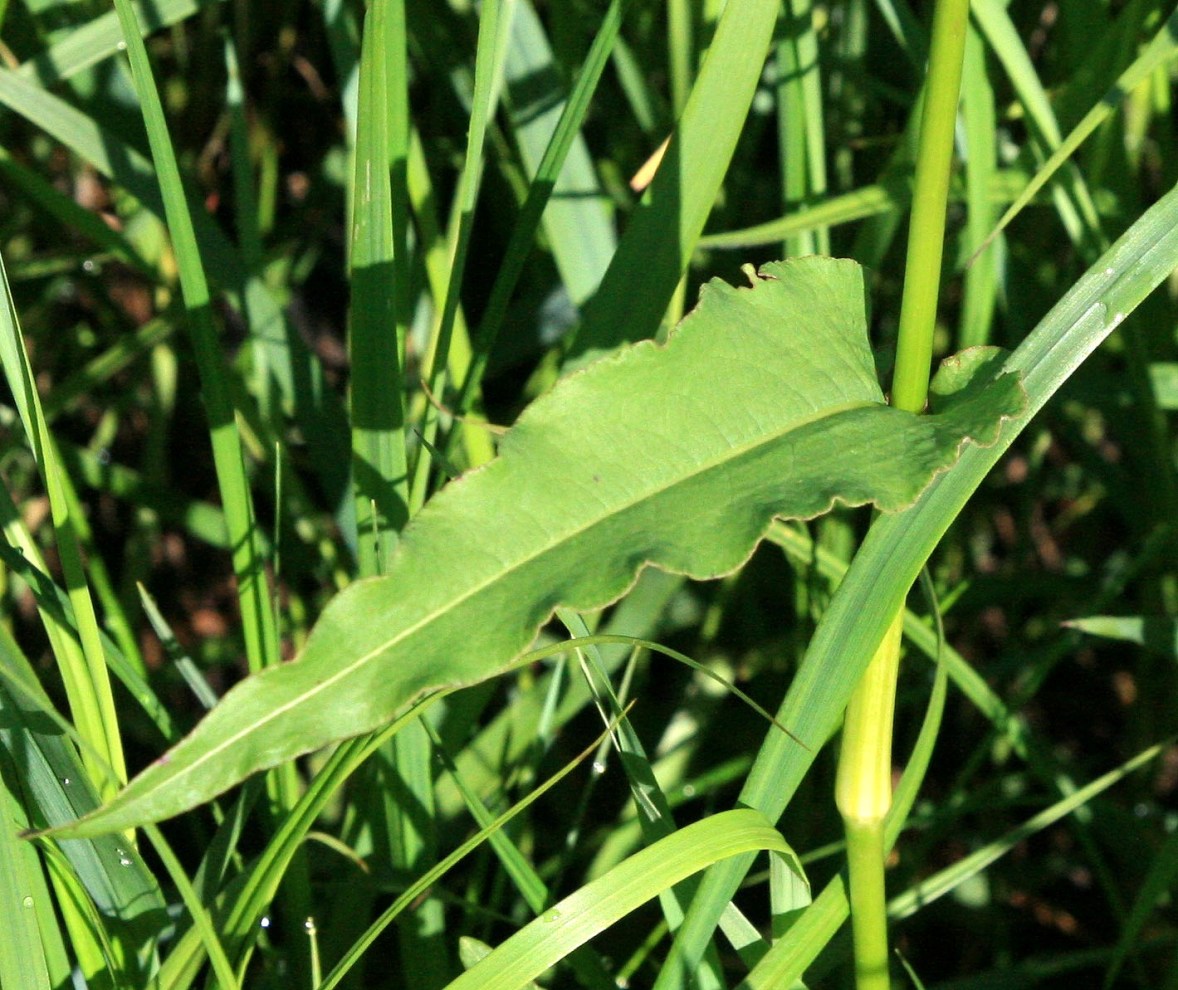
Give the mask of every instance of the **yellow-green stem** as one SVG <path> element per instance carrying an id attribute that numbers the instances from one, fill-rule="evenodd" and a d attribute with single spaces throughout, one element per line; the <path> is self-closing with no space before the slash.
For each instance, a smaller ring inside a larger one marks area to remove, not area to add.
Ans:
<path id="1" fill-rule="evenodd" d="M 934 17 L 924 109 L 922 118 L 891 403 L 907 412 L 922 413 L 926 403 L 943 253 L 944 227 L 970 0 L 938 0 Z M 902 627 L 902 612 L 894 619 L 847 707 L 835 798 L 846 829 L 857 990 L 889 990 L 882 823 L 891 805 L 891 736 Z"/>

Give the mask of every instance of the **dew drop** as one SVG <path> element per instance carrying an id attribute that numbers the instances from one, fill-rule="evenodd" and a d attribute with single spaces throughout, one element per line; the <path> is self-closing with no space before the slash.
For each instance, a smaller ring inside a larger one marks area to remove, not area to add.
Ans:
<path id="1" fill-rule="evenodd" d="M 560 920 L 561 916 L 561 912 L 556 909 L 551 909 L 542 915 L 542 919 L 545 923 L 550 924 L 554 923 Z"/>
<path id="2" fill-rule="evenodd" d="M 685 798 L 691 798 L 695 796 L 696 792 L 695 786 L 691 784 L 685 784 L 682 788 L 682 793 Z"/>
<path id="3" fill-rule="evenodd" d="M 602 761 L 594 761 L 592 765 L 592 771 L 595 775 L 602 776 L 606 771 L 606 764 Z"/>
<path id="4" fill-rule="evenodd" d="M 116 47 L 118 51 L 126 51 L 127 46 L 125 40 L 121 40 L 117 42 Z"/>
<path id="5" fill-rule="evenodd" d="M 304 923 L 305 930 L 309 936 L 315 935 L 317 931 L 313 917 L 308 917 Z"/>
<path id="6" fill-rule="evenodd" d="M 1104 271 L 1105 276 L 1111 276 L 1115 274 L 1115 269 L 1112 267 L 1107 267 Z"/>
<path id="7" fill-rule="evenodd" d="M 131 866 L 132 862 L 124 850 L 120 849 L 115 850 L 119 857 L 119 865 L 125 867 Z"/>
<path id="8" fill-rule="evenodd" d="M 34 898 L 30 895 L 26 895 L 22 901 L 22 905 L 25 909 L 29 909 L 33 908 L 34 904 Z"/>
<path id="9" fill-rule="evenodd" d="M 62 786 L 71 786 L 71 779 L 68 777 L 64 777 L 62 780 Z"/>
<path id="10" fill-rule="evenodd" d="M 271 924 L 271 920 L 269 916 L 263 916 L 259 922 L 259 926 L 264 929 L 268 929 Z"/>
<path id="11" fill-rule="evenodd" d="M 89 274 L 95 272 L 97 267 L 95 263 L 92 259 L 85 259 L 82 264 L 82 269 Z"/>

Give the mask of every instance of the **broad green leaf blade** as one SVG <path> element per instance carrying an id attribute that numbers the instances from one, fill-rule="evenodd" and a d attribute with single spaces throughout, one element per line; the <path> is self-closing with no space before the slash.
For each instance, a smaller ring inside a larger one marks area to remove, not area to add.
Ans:
<path id="1" fill-rule="evenodd" d="M 758 813 L 742 809 L 720 814 L 683 828 L 641 851 L 566 898 L 515 934 L 472 968 L 449 984 L 447 990 L 507 990 L 525 985 L 581 945 L 663 891 L 714 862 L 735 855 L 765 850 L 791 857 L 793 853 L 781 837 Z"/>
<path id="2" fill-rule="evenodd" d="M 557 605 L 582 611 L 603 606 L 623 594 L 645 564 L 706 580 L 741 566 L 774 517 L 813 517 L 840 501 L 891 512 L 911 504 L 935 474 L 953 464 L 965 439 L 994 442 L 1003 418 L 1016 414 L 1025 401 L 1016 376 L 1004 376 L 982 389 L 996 361 L 992 349 L 970 352 L 939 376 L 934 391 L 945 411 L 921 418 L 883 405 L 866 337 L 862 270 L 854 262 L 812 258 L 767 265 L 751 289 L 711 282 L 696 309 L 665 347 L 645 341 L 586 370 L 531 406 L 502 443 L 500 459 L 450 484 L 407 528 L 383 579 L 360 581 L 327 608 L 299 660 L 238 684 L 189 737 L 141 775 L 123 795 L 86 825 L 80 835 L 174 815 L 223 791 L 254 771 L 385 723 L 407 702 L 428 689 L 471 684 L 495 675 L 522 652 Z"/>

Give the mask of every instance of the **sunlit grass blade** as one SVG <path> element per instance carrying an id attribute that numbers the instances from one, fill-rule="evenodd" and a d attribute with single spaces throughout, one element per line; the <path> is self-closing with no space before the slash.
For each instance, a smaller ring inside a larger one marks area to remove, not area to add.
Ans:
<path id="1" fill-rule="evenodd" d="M 559 902 L 496 949 L 491 955 L 449 985 L 448 990 L 467 990 L 474 987 L 512 989 L 524 981 L 535 978 L 579 946 L 667 888 L 720 859 L 763 850 L 791 856 L 792 852 L 778 833 L 757 812 L 734 809 L 685 827 L 639 852 L 619 866 Z"/>
<path id="2" fill-rule="evenodd" d="M 29 824 L 17 799 L 19 775 L 11 764 L 7 752 L 0 750 L 0 814 L 4 823 L 0 836 L 0 908 L 6 919 L 6 935 L 0 942 L 0 984 L 12 990 L 47 990 L 54 985 L 53 980 L 68 976 L 68 969 L 63 973 L 62 939 L 49 903 L 50 898 L 36 851 L 33 846 L 18 839 L 12 826 L 25 827 Z M 57 956 L 52 978 L 50 972 L 50 956 Z"/>
<path id="3" fill-rule="evenodd" d="M 129 0 L 116 0 L 120 23 L 144 117 L 175 252 L 192 342 L 201 378 L 217 475 L 232 548 L 233 567 L 238 586 L 247 656 L 251 670 L 258 671 L 278 660 L 278 644 L 263 561 L 259 549 L 251 497 L 235 416 L 228 389 L 228 377 L 213 321 L 209 291 L 186 196 L 136 16 Z"/>
<path id="4" fill-rule="evenodd" d="M 693 252 L 724 177 L 752 99 L 780 5 L 776 0 L 734 0 L 727 4 L 670 145 L 642 204 L 630 221 L 599 289 L 588 307 L 565 364 L 570 371 L 626 341 L 652 337 Z"/>
<path id="5" fill-rule="evenodd" d="M 96 614 L 84 568 L 76 515 L 80 507 L 67 493 L 68 482 L 57 455 L 55 442 L 44 417 L 32 367 L 27 355 L 4 265 L 0 262 L 0 362 L 49 496 L 53 525 L 74 623 L 62 630 L 55 644 L 58 666 L 76 724 L 98 762 L 87 759 L 91 781 L 107 796 L 127 778 L 122 739 Z M 113 768 L 114 780 L 106 778 L 103 767 Z M 78 650 L 73 647 L 73 637 L 77 637 Z"/>
<path id="6" fill-rule="evenodd" d="M 700 248 L 736 249 L 771 244 L 823 227 L 832 227 L 907 209 L 911 198 L 911 176 L 884 175 L 878 184 L 864 185 L 850 192 L 803 204 L 799 208 L 778 219 L 744 229 L 705 235 L 699 241 Z M 1003 169 L 995 172 L 988 187 L 989 202 L 993 205 L 1002 205 L 1013 199 L 1026 184 L 1026 175 L 1015 169 Z M 955 185 L 950 189 L 953 202 L 964 201 L 964 190 Z"/>
<path id="7" fill-rule="evenodd" d="M 971 6 L 971 13 L 990 48 L 1006 72 L 1023 106 L 1041 157 L 1047 157 L 1061 142 L 1060 130 L 1051 103 L 1007 10 L 997 0 L 977 0 Z M 1083 176 L 1074 166 L 1066 165 L 1058 183 L 1051 190 L 1057 211 L 1071 241 L 1091 260 L 1104 248 L 1099 218 Z"/>
<path id="8" fill-rule="evenodd" d="M 756 964 L 738 986 L 737 990 L 774 990 L 792 985 L 800 980 L 810 965 L 848 918 L 850 909 L 845 871 L 832 879 L 781 938 L 776 939 L 766 955 Z M 931 693 L 916 743 L 893 797 L 893 805 L 885 825 L 884 836 L 885 848 L 892 848 L 903 830 L 927 772 L 940 732 L 949 678 L 945 665 L 938 662 Z M 934 637 L 941 640 L 940 623 Z"/>
<path id="9" fill-rule="evenodd" d="M 28 533 L 18 523 L 6 492 L 0 495 L 0 520 L 11 545 L 0 544 L 0 558 L 11 573 L 20 576 L 30 588 L 45 625 L 47 633 L 56 653 L 60 653 L 76 643 L 68 630 L 75 628 L 70 598 L 46 574 L 45 563 Z M 167 709 L 141 672 L 122 657 L 116 644 L 100 631 L 104 653 L 111 670 L 159 731 L 163 740 L 174 739 L 178 734 Z"/>
<path id="10" fill-rule="evenodd" d="M 783 38 L 776 43 L 779 155 L 783 172 L 782 193 L 785 202 L 803 202 L 824 197 L 827 191 L 826 147 L 820 60 L 814 10 L 810 0 L 790 0 Z M 786 240 L 784 256 L 830 253 L 829 233 L 825 226 L 817 225 Z"/>
<path id="11" fill-rule="evenodd" d="M 110 9 L 87 23 L 71 29 L 42 52 L 24 62 L 18 71 L 47 87 L 67 79 L 123 50 L 123 35 L 117 11 Z M 134 4 L 135 16 L 144 34 L 174 25 L 195 13 L 203 6 L 211 6 L 214 0 L 147 0 Z"/>
<path id="12" fill-rule="evenodd" d="M 453 215 L 448 252 L 450 263 L 444 299 L 434 301 L 439 310 L 429 347 L 426 377 L 431 393 L 439 396 L 445 383 L 454 326 L 463 288 L 483 170 L 487 132 L 497 108 L 514 5 L 510 0 L 489 0 L 480 11 L 472 102 L 465 153 L 452 209 Z M 418 451 L 412 483 L 410 507 L 412 513 L 424 503 L 429 481 L 432 459 L 429 445 L 422 445 Z M 428 406 L 423 431 L 425 439 L 432 445 L 436 438 L 438 411 Z"/>
<path id="13" fill-rule="evenodd" d="M 967 195 L 965 242 L 968 250 L 975 250 L 983 243 L 993 224 L 993 209 L 989 193 L 997 168 L 997 133 L 994 93 L 987 76 L 983 44 L 975 28 L 970 24 L 966 41 L 961 101 L 961 118 L 966 141 L 965 156 L 965 179 Z M 990 343 L 991 327 L 1000 289 L 1003 252 L 997 250 L 980 255 L 966 270 L 958 342 L 960 349 Z"/>
<path id="14" fill-rule="evenodd" d="M 402 368 L 404 340 L 400 338 L 390 170 L 391 149 L 389 127 L 390 99 L 387 61 L 395 50 L 396 2 L 381 0 L 370 7 L 365 21 L 354 181 L 355 191 L 350 261 L 349 350 L 352 372 L 350 394 L 352 433 L 352 471 L 361 576 L 382 574 L 408 516 L 408 472 L 405 446 Z"/>

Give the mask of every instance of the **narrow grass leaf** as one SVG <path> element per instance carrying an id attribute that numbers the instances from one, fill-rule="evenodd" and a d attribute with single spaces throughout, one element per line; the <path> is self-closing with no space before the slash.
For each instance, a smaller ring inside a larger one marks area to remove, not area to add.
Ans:
<path id="1" fill-rule="evenodd" d="M 92 782 L 108 796 L 113 793 L 112 782 L 103 775 L 101 764 L 113 768 L 117 784 L 127 780 L 121 735 L 95 607 L 89 589 L 80 542 L 76 500 L 69 497 L 72 486 L 61 465 L 52 433 L 44 416 L 32 368 L 25 347 L 4 264 L 0 258 L 0 363 L 48 494 L 54 532 L 73 618 L 67 637 L 76 637 L 80 652 L 70 643 L 55 652 L 72 713 L 84 739 L 94 750 L 86 759 Z"/>
<path id="2" fill-rule="evenodd" d="M 535 978 L 584 943 L 666 889 L 720 859 L 763 850 L 788 856 L 793 853 L 778 833 L 756 811 L 736 810 L 716 815 L 686 827 L 648 847 L 563 900 L 504 942 L 481 962 L 448 985 L 447 990 L 512 990 Z"/>
<path id="3" fill-rule="evenodd" d="M 616 725 L 615 720 L 610 722 L 597 740 L 505 812 L 493 819 L 483 810 L 474 814 L 480 825 L 479 831 L 416 879 L 367 929 L 346 952 L 317 990 L 329 990 L 338 984 L 361 959 L 364 953 L 395 918 L 416 903 L 456 865 L 485 842 L 510 844 L 510 839 L 502 833 L 505 826 L 563 779 L 594 752 Z M 534 895 L 547 896 L 541 877 L 534 876 L 534 885 L 530 882 Z M 596 961 L 593 969 L 594 977 L 600 974 L 600 962 Z"/>
<path id="4" fill-rule="evenodd" d="M 377 0 L 367 12 L 361 61 L 358 124 L 355 163 L 349 319 L 349 352 L 351 360 L 350 402 L 352 427 L 352 472 L 361 575 L 379 575 L 392 554 L 398 533 L 408 519 L 408 473 L 405 447 L 401 344 L 396 333 L 396 286 L 391 185 L 388 86 L 386 55 L 392 18 L 389 0 Z"/>
<path id="5" fill-rule="evenodd" d="M 975 252 L 975 258 L 983 252 L 1000 232 L 1006 227 L 1069 160 L 1093 132 L 1111 115 L 1116 112 L 1129 94 L 1133 92 L 1142 81 L 1178 56 L 1178 13 L 1174 13 L 1162 26 L 1150 44 L 1134 62 L 1121 74 L 1113 86 L 1058 145 L 1017 198 L 1010 205 L 986 240 Z"/>
<path id="6" fill-rule="evenodd" d="M 110 829 L 141 818 L 167 817 L 221 792 L 251 772 L 387 722 L 405 703 L 428 689 L 469 684 L 494 676 L 522 651 L 557 605 L 585 611 L 617 599 L 646 564 L 700 578 L 721 576 L 742 564 L 775 516 L 813 517 L 839 501 L 893 512 L 912 503 L 933 476 L 955 462 L 966 439 L 989 444 L 1025 401 L 1016 375 L 992 379 L 996 353 L 979 348 L 946 365 L 933 386 L 944 411 L 917 417 L 883 404 L 866 338 L 862 270 L 852 262 L 813 258 L 768 265 L 750 289 L 711 283 L 696 311 L 664 347 L 647 342 L 576 376 L 530 408 L 503 443 L 500 460 L 451 484 L 409 526 L 383 580 L 359 582 L 335 600 L 312 633 L 300 660 L 239 684 L 186 741 L 156 762 L 106 811 L 83 828 Z M 824 735 L 798 734 L 805 745 L 820 745 Z"/>
<path id="7" fill-rule="evenodd" d="M 1088 803 L 1102 792 L 1157 756 L 1168 744 L 1158 744 L 1147 749 L 1021 824 L 1004 835 L 949 867 L 922 881 L 912 889 L 892 900 L 889 905 L 889 916 L 894 919 L 906 918 L 951 891 L 967 879 L 982 871 L 1019 843 Z"/>
<path id="8" fill-rule="evenodd" d="M 247 655 L 251 670 L 257 671 L 278 659 L 277 635 L 270 606 L 269 592 L 254 521 L 252 503 L 233 406 L 228 391 L 228 375 L 218 345 L 208 286 L 191 216 L 159 96 L 131 0 L 116 0 L 116 6 L 158 176 L 159 187 L 175 252 L 193 346 L 209 420 L 214 462 L 230 538 Z"/>
<path id="9" fill-rule="evenodd" d="M 121 51 L 123 37 L 117 11 L 110 10 L 88 22 L 66 31 L 48 48 L 22 63 L 18 71 L 48 88 L 54 84 L 63 81 Z M 134 4 L 135 15 L 141 31 L 145 35 L 176 24 L 195 13 L 203 6 L 210 6 L 220 0 L 146 0 Z"/>
<path id="10" fill-rule="evenodd" d="M 689 99 L 644 202 L 631 219 L 599 289 L 586 310 L 584 320 L 574 340 L 566 366 L 570 370 L 623 343 L 653 336 L 689 259 L 718 194 L 747 115 L 760 76 L 780 6 L 779 0 L 732 0 L 726 6 Z"/>
<path id="11" fill-rule="evenodd" d="M 16 791 L 20 777 L 12 768 L 7 752 L 0 751 L 0 880 L 0 911 L 6 919 L 4 936 L 0 941 L 0 985 L 11 990 L 49 990 L 52 984 L 40 927 L 40 921 L 54 918 L 51 911 L 38 910 L 39 902 L 48 901 L 48 894 L 37 853 L 33 845 L 20 841 L 12 825 L 27 825 Z"/>

